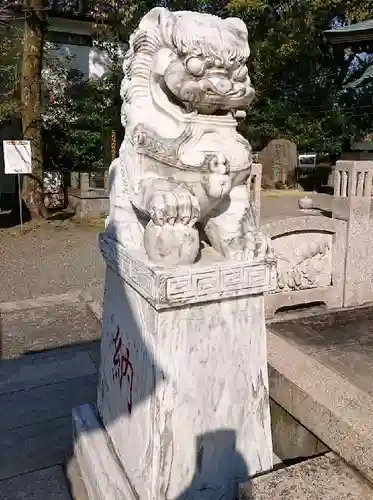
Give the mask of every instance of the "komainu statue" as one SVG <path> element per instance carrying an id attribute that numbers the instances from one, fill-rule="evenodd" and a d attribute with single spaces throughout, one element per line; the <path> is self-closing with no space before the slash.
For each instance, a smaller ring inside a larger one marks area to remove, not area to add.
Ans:
<path id="1" fill-rule="evenodd" d="M 248 36 L 245 24 L 238 18 L 221 19 L 211 15 L 185 11 L 171 12 L 164 8 L 154 8 L 142 20 L 130 39 L 130 45 L 123 64 L 124 73 L 121 89 L 122 103 L 122 120 L 126 132 L 119 156 L 110 167 L 109 179 L 110 191 L 110 212 L 107 222 L 107 231 L 130 250 L 146 253 L 151 262 L 165 267 L 193 263 L 198 257 L 201 245 L 204 241 L 224 258 L 252 261 L 266 258 L 269 252 L 268 242 L 258 229 L 249 198 L 246 182 L 250 175 L 252 159 L 250 144 L 236 131 L 237 123 L 235 117 L 250 104 L 254 96 L 246 64 L 249 55 Z"/>

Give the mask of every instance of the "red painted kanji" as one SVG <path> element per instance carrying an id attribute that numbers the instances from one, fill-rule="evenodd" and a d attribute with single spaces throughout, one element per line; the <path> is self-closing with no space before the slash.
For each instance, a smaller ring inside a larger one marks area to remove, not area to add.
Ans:
<path id="1" fill-rule="evenodd" d="M 134 373 L 133 366 L 130 357 L 130 353 L 128 348 L 123 348 L 123 344 L 121 339 L 119 326 L 118 325 L 116 334 L 113 340 L 114 341 L 115 351 L 113 357 L 114 373 L 117 379 L 119 377 L 119 385 L 121 390 L 123 383 L 126 378 L 129 386 L 129 395 L 127 403 L 127 407 L 130 414 L 131 414 L 132 408 L 133 379 Z"/>

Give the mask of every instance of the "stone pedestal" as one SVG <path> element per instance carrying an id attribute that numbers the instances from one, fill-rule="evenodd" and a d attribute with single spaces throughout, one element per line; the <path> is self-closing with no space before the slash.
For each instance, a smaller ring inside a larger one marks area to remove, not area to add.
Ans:
<path id="1" fill-rule="evenodd" d="M 98 418 L 92 410 L 82 408 L 74 411 L 75 448 L 91 498 L 139 498 L 143 500 L 184 499 L 234 499 L 235 485 L 251 475 L 272 468 L 272 448 L 270 428 L 263 294 L 273 287 L 273 268 L 266 263 L 227 262 L 209 249 L 197 264 L 173 269 L 163 269 L 132 255 L 107 235 L 101 235 L 101 249 L 107 263 L 102 330 L 100 379 L 98 393 Z"/>
<path id="2" fill-rule="evenodd" d="M 356 306 L 373 301 L 373 265 L 371 248 L 373 235 L 372 204 L 373 161 L 338 161 L 335 169 L 334 184 L 333 217 L 342 219 L 347 221 L 346 243 L 346 254 L 345 277 L 343 306 L 347 307 Z"/>

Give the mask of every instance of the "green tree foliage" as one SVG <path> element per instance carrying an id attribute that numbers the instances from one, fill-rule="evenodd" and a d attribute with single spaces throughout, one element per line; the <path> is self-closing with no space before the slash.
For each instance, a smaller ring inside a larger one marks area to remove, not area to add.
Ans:
<path id="1" fill-rule="evenodd" d="M 104 141 L 114 127 L 113 117 L 117 111 L 114 82 L 111 74 L 95 80 L 87 80 L 82 73 L 73 69 L 68 69 L 68 64 L 55 60 L 55 64 L 44 75 L 44 87 L 45 103 L 43 117 L 43 127 L 45 166 L 49 168 L 60 168 L 86 171 L 109 166 L 104 164 Z"/>
<path id="2" fill-rule="evenodd" d="M 44 72 L 45 88 L 45 110 L 43 115 L 46 165 L 51 168 L 61 168 L 79 170 L 93 170 L 108 166 L 107 161 L 111 132 L 116 130 L 119 142 L 122 132 L 120 121 L 121 100 L 120 95 L 120 84 L 122 76 L 121 65 L 122 56 L 125 51 L 123 43 L 127 36 L 127 27 L 135 20 L 138 7 L 136 2 L 125 2 L 108 0 L 86 1 L 86 8 L 83 14 L 86 20 L 91 21 L 94 35 L 94 46 L 100 51 L 97 56 L 104 55 L 107 72 L 100 78 L 89 80 L 80 72 L 70 68 L 74 66 L 74 61 L 66 57 L 57 58 L 54 54 L 45 61 L 48 69 Z"/>
<path id="3" fill-rule="evenodd" d="M 295 141 L 300 151 L 318 151 L 338 153 L 354 139 L 363 137 L 371 132 L 372 100 L 372 80 L 364 78 L 364 83 L 357 86 L 343 86 L 349 65 L 359 47 L 354 47 L 348 59 L 342 47 L 331 47 L 323 33 L 336 21 L 348 23 L 364 20 L 372 16 L 373 2 L 350 0 L 343 2 L 336 0 L 235 0 L 210 2 L 205 0 L 171 0 L 164 2 L 153 0 L 88 0 L 84 15 L 91 20 L 95 35 L 94 43 L 110 59 L 109 71 L 100 81 L 86 82 L 78 73 L 63 75 L 70 82 L 61 94 L 54 97 L 53 104 L 47 104 L 44 113 L 44 136 L 54 137 L 48 144 L 60 144 L 53 161 L 68 166 L 97 166 L 101 161 L 102 135 L 97 126 L 120 130 L 120 101 L 121 60 L 129 36 L 143 15 L 156 5 L 162 4 L 173 10 L 187 9 L 213 13 L 224 16 L 234 15 L 243 19 L 247 24 L 251 49 L 250 70 L 257 97 L 241 129 L 256 149 L 260 149 L 273 138 L 284 137 Z M 0 108 L 11 114 L 14 110 L 12 99 L 2 98 Z M 0 43 L 0 65 L 7 51 Z M 366 69 L 362 63 L 357 78 Z M 45 87 L 47 98 L 51 88 Z M 59 118 L 53 122 L 52 115 Z"/>
<path id="4" fill-rule="evenodd" d="M 330 28 L 333 21 L 349 23 L 368 19 L 373 11 L 373 2 L 354 0 L 343 2 L 336 0 L 280 0 L 269 2 L 265 0 L 236 0 L 211 2 L 203 0 L 171 0 L 162 3 L 172 10 L 195 10 L 224 16 L 237 15 L 247 23 L 252 56 L 250 63 L 253 83 L 257 91 L 257 99 L 241 130 L 249 139 L 255 148 L 261 148 L 273 138 L 285 137 L 295 141 L 301 151 L 321 151 L 339 154 L 351 141 L 370 132 L 372 109 L 370 97 L 371 93 L 368 87 L 358 92 L 341 90 L 351 59 L 346 59 L 343 48 L 332 48 L 325 38 L 324 31 Z M 95 19 L 98 44 L 105 49 L 115 47 L 118 40 L 127 41 L 129 35 L 144 14 L 158 3 L 153 0 L 132 1 L 114 0 L 99 0 L 92 3 L 92 12 Z M 120 106 L 119 92 L 120 66 L 113 57 L 116 81 L 118 110 Z"/>
<path id="5" fill-rule="evenodd" d="M 20 110 L 19 87 L 19 73 L 16 60 L 19 55 L 15 47 L 14 38 L 9 36 L 9 31 L 4 27 L 0 26 L 0 124 L 5 121 L 15 118 L 18 114 Z"/>
<path id="6" fill-rule="evenodd" d="M 142 16 L 158 3 L 153 0 L 88 0 L 88 10 L 89 14 L 94 20 L 93 24 L 99 39 L 109 41 L 115 41 L 119 40 L 123 42 L 127 41 L 130 34 L 137 25 Z"/>
<path id="7" fill-rule="evenodd" d="M 342 2 L 334 0 L 300 0 L 293 2 L 282 0 L 269 2 L 265 0 L 229 0 L 229 14 L 243 18 L 248 26 L 250 46 L 252 50 L 251 69 L 252 80 L 257 92 L 257 98 L 253 108 L 242 128 L 255 147 L 260 148 L 273 138 L 284 137 L 295 141 L 301 151 L 321 151 L 338 153 L 355 137 L 366 133 L 370 127 L 372 107 L 360 108 L 356 100 L 344 93 L 341 99 L 342 83 L 347 72 L 349 62 L 341 49 L 332 49 L 323 34 L 326 29 L 330 29 L 333 21 L 354 22 L 367 19 L 372 12 L 373 2 L 354 1 Z"/>

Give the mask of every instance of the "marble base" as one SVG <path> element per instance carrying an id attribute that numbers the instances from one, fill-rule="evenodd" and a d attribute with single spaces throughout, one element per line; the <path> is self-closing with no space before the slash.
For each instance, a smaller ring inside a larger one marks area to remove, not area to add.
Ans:
<path id="1" fill-rule="evenodd" d="M 74 455 L 79 465 L 81 475 L 90 500 L 139 500 L 133 491 L 121 464 L 116 456 L 105 429 L 98 415 L 96 405 L 83 405 L 74 409 L 72 413 L 74 442 Z"/>
<path id="2" fill-rule="evenodd" d="M 138 260 L 117 243 L 106 236 L 100 242 L 107 263 L 102 326 L 100 378 L 98 393 L 98 412 L 118 458 L 125 469 L 132 487 L 141 500 L 190 499 L 213 500 L 235 498 L 237 484 L 249 476 L 272 468 L 272 448 L 270 427 L 263 291 L 270 290 L 272 273 L 270 266 L 262 262 L 255 263 L 202 260 L 199 264 L 166 270 Z"/>
<path id="3" fill-rule="evenodd" d="M 131 486 L 121 463 L 115 453 L 109 437 L 98 415 L 96 406 L 87 404 L 73 409 L 74 456 L 79 465 L 79 470 L 84 482 L 87 492 L 89 500 L 138 500 L 138 497 Z M 283 462 L 273 453 L 273 465 L 279 465 Z"/>

